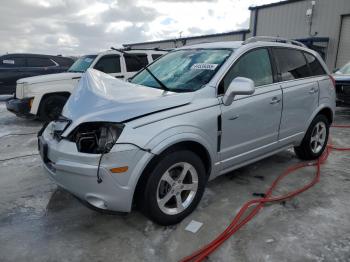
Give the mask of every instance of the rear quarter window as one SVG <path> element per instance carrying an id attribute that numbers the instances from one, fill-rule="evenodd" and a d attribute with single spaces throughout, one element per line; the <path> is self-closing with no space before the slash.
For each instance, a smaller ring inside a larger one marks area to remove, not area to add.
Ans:
<path id="1" fill-rule="evenodd" d="M 52 59 L 61 66 L 70 67 L 74 62 L 74 60 L 70 58 L 62 57 L 56 57 L 52 58 Z"/>
<path id="2" fill-rule="evenodd" d="M 312 76 L 326 75 L 326 72 L 320 63 L 318 59 L 314 56 L 308 53 L 304 52 L 304 54 L 309 65 L 311 72 Z"/>
<path id="3" fill-rule="evenodd" d="M 53 62 L 48 58 L 32 57 L 28 57 L 27 60 L 27 66 L 30 67 L 42 67 L 55 66 L 54 62 Z"/>
<path id="4" fill-rule="evenodd" d="M 273 51 L 278 69 L 278 73 L 281 81 L 285 81 L 303 78 L 311 76 L 310 70 L 305 58 L 302 52 L 298 50 L 293 49 L 281 48 L 274 48 Z"/>

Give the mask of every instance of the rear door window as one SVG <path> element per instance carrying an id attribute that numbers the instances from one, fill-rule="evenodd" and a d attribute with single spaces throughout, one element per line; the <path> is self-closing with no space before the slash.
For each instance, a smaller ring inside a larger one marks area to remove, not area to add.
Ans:
<path id="1" fill-rule="evenodd" d="M 30 67 L 44 67 L 55 66 L 56 64 L 48 58 L 32 57 L 28 57 L 27 60 L 27 66 Z"/>
<path id="2" fill-rule="evenodd" d="M 129 55 L 125 54 L 124 56 L 126 65 L 126 68 L 128 72 L 135 72 L 140 70 L 144 67 L 148 65 L 148 61 L 147 54 L 135 54 Z M 136 55 L 139 59 L 135 58 Z"/>
<path id="3" fill-rule="evenodd" d="M 21 57 L 8 57 L 1 59 L 0 67 L 24 67 L 25 65 L 25 59 Z"/>
<path id="4" fill-rule="evenodd" d="M 120 56 L 118 55 L 106 55 L 99 59 L 99 60 L 94 67 L 96 69 L 105 73 L 120 73 L 121 71 L 120 60 Z"/>
<path id="5" fill-rule="evenodd" d="M 264 48 L 260 48 L 249 52 L 240 57 L 238 61 L 232 66 L 220 84 L 220 88 L 219 93 L 222 93 L 226 91 L 230 83 L 237 77 L 245 77 L 253 80 L 256 86 L 260 86 L 274 83 L 273 82 L 273 74 L 269 55 L 268 50 Z"/>
<path id="6" fill-rule="evenodd" d="M 279 70 L 279 76 L 282 81 L 286 81 L 308 77 L 312 76 L 311 75 L 308 65 L 304 56 L 302 52 L 298 50 L 283 48 L 274 48 L 273 50 L 276 61 L 277 66 Z"/>
<path id="7" fill-rule="evenodd" d="M 312 76 L 314 76 L 325 75 L 326 73 L 324 69 L 316 57 L 308 53 L 304 52 L 304 54 L 309 65 L 311 72 Z"/>

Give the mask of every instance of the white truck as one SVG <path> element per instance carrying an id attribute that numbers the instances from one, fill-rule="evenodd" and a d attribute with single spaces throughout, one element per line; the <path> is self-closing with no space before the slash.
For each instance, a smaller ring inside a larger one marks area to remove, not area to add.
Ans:
<path id="1" fill-rule="evenodd" d="M 154 49 L 140 50 L 132 49 L 134 50 L 110 50 L 96 54 L 82 56 L 71 66 L 67 72 L 55 74 L 37 76 L 19 79 L 17 82 L 15 97 L 7 102 L 7 109 L 18 116 L 23 117 L 38 118 L 45 121 L 49 121 L 58 117 L 70 95 L 84 73 L 89 68 L 93 68 L 113 76 L 122 80 L 127 80 L 135 74 L 142 68 L 166 53 L 165 50 Z"/>

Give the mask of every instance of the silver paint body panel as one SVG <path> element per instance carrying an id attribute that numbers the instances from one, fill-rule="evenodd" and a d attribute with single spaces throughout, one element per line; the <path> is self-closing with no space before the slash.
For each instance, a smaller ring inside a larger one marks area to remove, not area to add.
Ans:
<path id="1" fill-rule="evenodd" d="M 173 93 L 132 84 L 117 80 L 95 70 L 88 70 L 75 91 L 64 108 L 63 115 L 73 121 L 63 134 L 64 138 L 80 123 L 96 121 L 123 122 L 125 126 L 116 144 L 109 153 L 104 155 L 101 164 L 101 174 L 103 181 L 100 185 L 96 181 L 96 175 L 99 155 L 79 153 L 75 144 L 65 139 L 57 142 L 50 133 L 50 124 L 45 130 L 43 136 L 48 145 L 48 156 L 55 167 L 54 171 L 47 166 L 48 173 L 57 183 L 81 198 L 88 201 L 92 196 L 104 201 L 107 209 L 119 211 L 130 211 L 136 186 L 146 166 L 153 158 L 171 146 L 181 142 L 195 142 L 201 145 L 207 150 L 211 162 L 210 179 L 273 154 L 289 147 L 299 145 L 311 121 L 320 110 L 327 108 L 334 112 L 335 108 L 335 91 L 328 76 L 322 76 L 277 83 L 257 88 L 254 94 L 249 96 L 237 96 L 230 106 L 222 105 L 222 96 L 217 96 L 217 88 L 222 78 L 230 67 L 241 55 L 254 48 L 270 46 L 286 46 L 310 52 L 319 57 L 316 53 L 308 49 L 279 43 L 259 42 L 243 45 L 239 42 L 202 44 L 184 48 L 232 48 L 234 52 L 207 85 L 195 92 L 187 93 Z M 129 166 L 128 172 L 119 174 L 110 173 L 110 167 Z M 222 117 L 222 130 L 218 133 L 218 116 Z M 222 139 L 220 149 L 218 151 L 218 139 Z M 320 61 L 328 74 L 325 64 Z M 309 93 L 312 88 L 318 91 Z"/>

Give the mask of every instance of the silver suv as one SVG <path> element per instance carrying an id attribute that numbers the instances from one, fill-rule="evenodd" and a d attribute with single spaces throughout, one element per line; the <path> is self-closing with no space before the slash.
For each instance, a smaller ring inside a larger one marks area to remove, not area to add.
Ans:
<path id="1" fill-rule="evenodd" d="M 51 123 L 39 133 L 39 150 L 49 176 L 59 185 L 96 208 L 117 211 L 130 212 L 134 204 L 155 222 L 164 225 L 178 223 L 195 209 L 201 198 L 208 180 L 291 147 L 301 159 L 316 159 L 321 155 L 326 146 L 335 108 L 335 92 L 333 80 L 324 63 L 317 53 L 297 43 L 251 39 L 245 42 L 222 42 L 202 44 L 180 48 L 165 55 L 134 76 L 128 83 L 92 69 L 87 71 L 65 106 L 60 119 Z"/>

